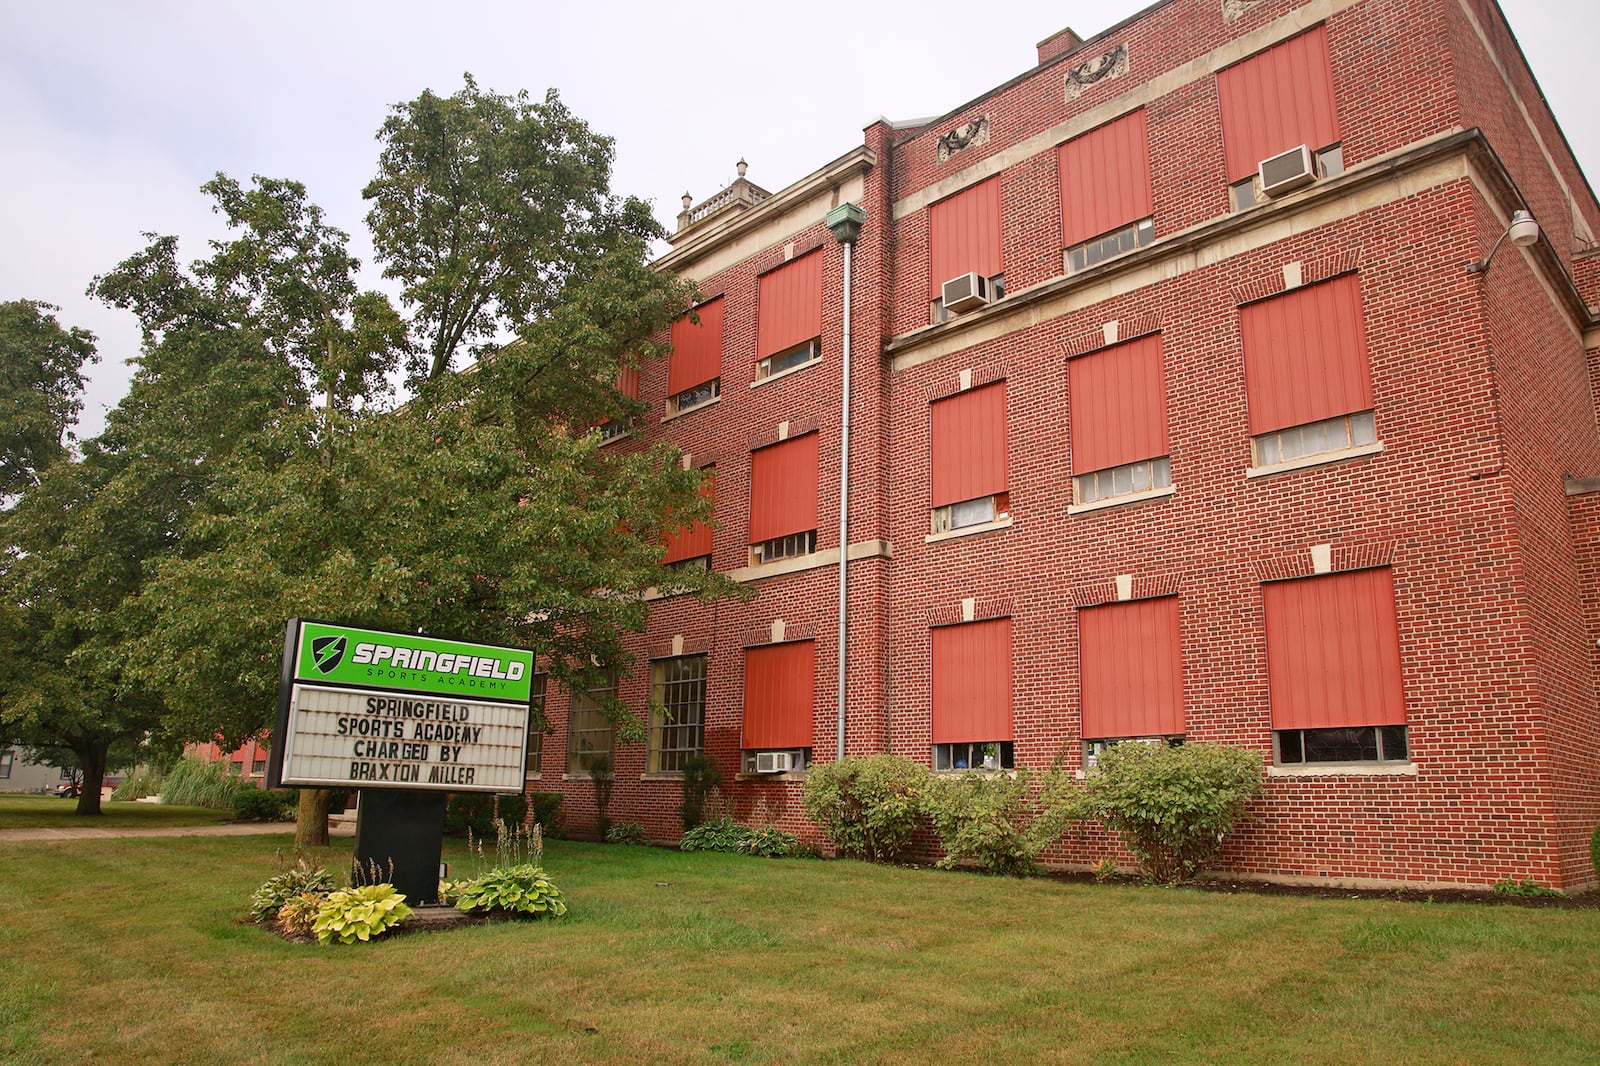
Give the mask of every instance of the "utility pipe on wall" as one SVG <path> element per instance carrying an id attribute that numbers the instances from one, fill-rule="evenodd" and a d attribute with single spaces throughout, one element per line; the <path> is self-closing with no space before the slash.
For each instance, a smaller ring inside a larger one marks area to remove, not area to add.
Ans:
<path id="1" fill-rule="evenodd" d="M 843 248 L 843 332 L 841 366 L 841 454 L 840 465 L 838 617 L 836 761 L 845 757 L 846 726 L 848 585 L 850 434 L 851 430 L 851 305 L 853 248 L 865 219 L 864 209 L 853 203 L 845 203 L 829 212 L 825 221 Z"/>

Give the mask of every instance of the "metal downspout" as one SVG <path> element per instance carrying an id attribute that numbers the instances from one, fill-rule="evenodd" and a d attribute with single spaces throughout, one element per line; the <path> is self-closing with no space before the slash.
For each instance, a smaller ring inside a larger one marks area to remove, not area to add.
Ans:
<path id="1" fill-rule="evenodd" d="M 837 697 L 836 761 L 845 758 L 848 622 L 849 481 L 851 430 L 851 323 L 853 248 L 865 216 L 858 204 L 846 203 L 828 212 L 826 223 L 843 246 L 843 332 L 841 366 L 841 442 L 839 524 Z"/>

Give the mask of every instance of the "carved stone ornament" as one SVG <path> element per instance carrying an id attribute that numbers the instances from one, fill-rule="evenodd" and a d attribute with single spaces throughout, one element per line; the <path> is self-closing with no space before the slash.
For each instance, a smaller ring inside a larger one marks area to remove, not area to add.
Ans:
<path id="1" fill-rule="evenodd" d="M 967 147 L 986 143 L 990 137 L 990 117 L 985 114 L 940 137 L 938 141 L 938 158 L 940 162 L 946 161 L 955 153 Z"/>
<path id="2" fill-rule="evenodd" d="M 1225 22 L 1232 22 L 1237 20 L 1260 4 L 1263 0 L 1222 0 L 1222 14 Z"/>
<path id="3" fill-rule="evenodd" d="M 1067 102 L 1074 100 L 1091 86 L 1101 81 L 1120 77 L 1128 71 L 1128 55 L 1126 45 L 1120 44 L 1096 59 L 1087 61 L 1067 71 L 1065 75 L 1065 92 Z"/>

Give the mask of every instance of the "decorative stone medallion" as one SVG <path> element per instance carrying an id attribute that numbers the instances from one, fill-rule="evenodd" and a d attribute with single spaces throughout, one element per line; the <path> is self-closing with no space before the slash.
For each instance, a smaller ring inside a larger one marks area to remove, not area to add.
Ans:
<path id="1" fill-rule="evenodd" d="M 938 160 L 944 162 L 957 152 L 971 146 L 984 144 L 990 139 L 990 119 L 988 115 L 983 115 L 941 136 L 938 141 Z"/>
<path id="2" fill-rule="evenodd" d="M 1065 95 L 1068 102 L 1074 100 L 1091 86 L 1101 81 L 1120 77 L 1128 71 L 1128 53 L 1125 45 L 1119 44 L 1096 59 L 1090 60 L 1068 70 L 1065 75 Z"/>

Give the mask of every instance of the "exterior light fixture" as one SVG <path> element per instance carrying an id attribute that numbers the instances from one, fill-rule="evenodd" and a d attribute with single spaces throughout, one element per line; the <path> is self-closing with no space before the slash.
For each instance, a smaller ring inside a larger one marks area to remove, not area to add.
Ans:
<path id="1" fill-rule="evenodd" d="M 1469 273 L 1482 274 L 1487 272 L 1494 257 L 1508 236 L 1514 245 L 1521 247 L 1531 246 L 1539 240 L 1541 233 L 1539 224 L 1527 210 L 1517 210 L 1513 214 L 1506 232 L 1499 238 L 1489 254 L 1484 260 L 1470 265 L 1467 269 Z"/>

